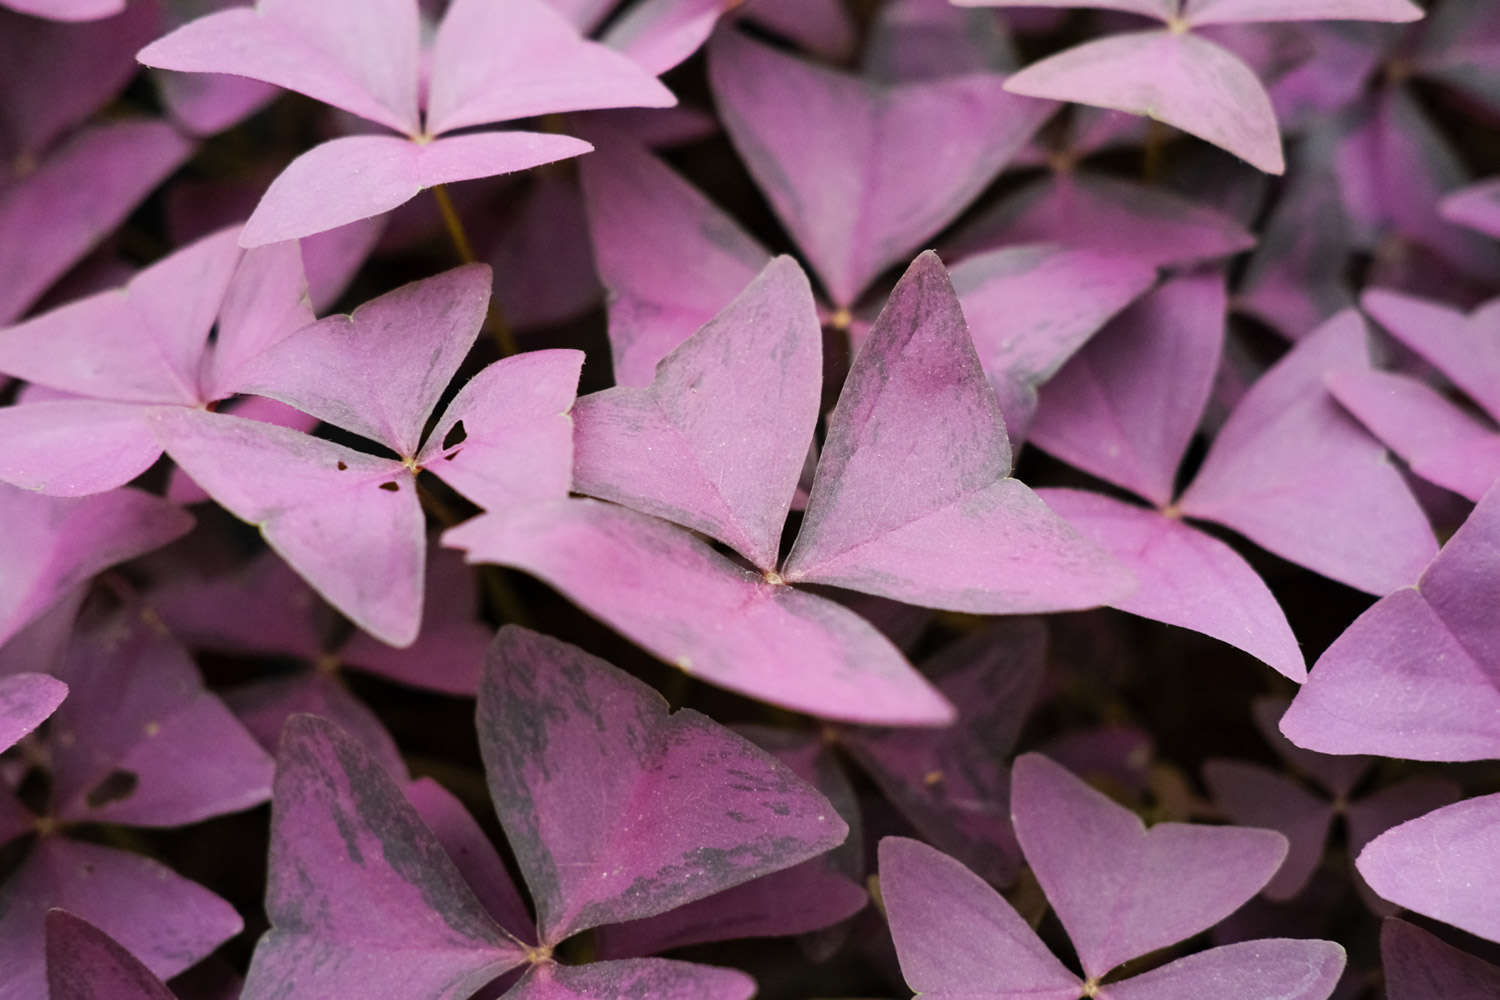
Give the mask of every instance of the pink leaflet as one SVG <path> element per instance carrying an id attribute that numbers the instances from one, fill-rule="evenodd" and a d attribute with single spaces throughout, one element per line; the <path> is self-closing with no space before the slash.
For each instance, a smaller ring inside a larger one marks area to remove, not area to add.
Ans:
<path id="1" fill-rule="evenodd" d="M 979 74 L 889 88 L 788 57 L 734 32 L 725 32 L 710 47 L 710 78 L 724 125 L 777 214 L 807 256 L 836 307 L 852 307 L 863 290 L 885 269 L 908 258 L 912 249 L 952 221 L 994 177 L 1054 111 L 1055 105 L 1015 98 L 1004 92 L 999 75 Z"/>
<path id="2" fill-rule="evenodd" d="M 37 16 L 68 22 L 88 21 L 112 16 L 123 10 L 128 0 L 5 0 L 4 5 L 12 9 Z"/>
<path id="3" fill-rule="evenodd" d="M 175 1000 L 174 996 L 150 970 L 117 942 L 88 922 L 62 909 L 48 911 L 45 918 L 45 940 L 49 1000 Z"/>
<path id="4" fill-rule="evenodd" d="M 159 408 L 150 420 L 168 454 L 230 513 L 259 526 L 269 545 L 291 564 L 318 592 L 363 628 L 392 645 L 407 646 L 417 637 L 421 614 L 425 544 L 422 514 L 412 473 L 398 461 L 377 458 L 285 428 L 236 417 L 193 410 Z"/>
<path id="5" fill-rule="evenodd" d="M 1424 16 L 1422 9 L 1408 0 L 1183 0 L 1183 18 L 1193 27 L 1214 24 L 1256 22 L 1278 22 L 1324 20 L 1349 20 L 1391 22 L 1407 22 L 1419 20 Z"/>
<path id="6" fill-rule="evenodd" d="M 0 524 L 6 525 L 6 558 L 0 565 L 0 645 L 72 590 L 99 571 L 159 547 L 186 533 L 194 522 L 184 511 L 146 493 L 127 489 L 76 499 L 53 498 L 0 485 Z"/>
<path id="7" fill-rule="evenodd" d="M 1425 760 L 1468 760 L 1500 757 L 1500 623 L 1487 610 L 1497 598 L 1492 564 L 1500 547 L 1500 489 L 1491 489 L 1413 587 L 1398 590 L 1366 611 L 1325 651 L 1281 722 L 1281 729 L 1296 745 L 1328 753 L 1371 753 Z"/>
<path id="8" fill-rule="evenodd" d="M 207 691 L 191 658 L 142 607 L 132 607 L 75 639 L 61 673 L 73 692 L 54 718 L 47 743 L 53 771 L 52 814 L 65 822 L 104 822 L 155 827 L 183 825 L 261 804 L 270 796 L 272 762 L 217 697 Z"/>
<path id="9" fill-rule="evenodd" d="M 1318 940 L 1266 939 L 1238 943 L 1191 955 L 1118 983 L 1102 986 L 1096 995 L 1102 1000 L 1197 1000 L 1212 996 L 1235 997 L 1245 1000 L 1327 1000 L 1338 984 L 1346 961 L 1345 950 L 1335 942 Z"/>
<path id="10" fill-rule="evenodd" d="M 1010 778 L 1008 761 L 1025 721 L 1035 705 L 1046 669 L 1047 631 L 1041 620 L 1011 617 L 947 645 L 922 664 L 924 672 L 961 711 L 955 726 L 929 730 L 844 729 L 839 741 L 922 836 L 993 884 L 1010 885 L 1023 865 L 1009 814 Z"/>
<path id="11" fill-rule="evenodd" d="M 834 602 L 769 582 L 760 574 L 744 570 L 683 530 L 633 511 L 589 500 L 564 500 L 468 522 L 444 534 L 444 544 L 466 550 L 470 561 L 500 563 L 533 573 L 655 655 L 712 683 L 809 714 L 873 724 L 932 725 L 952 720 L 952 709 L 872 626 Z"/>
<path id="12" fill-rule="evenodd" d="M 1055 958 L 1028 924 L 997 891 L 957 861 L 918 841 L 886 836 L 879 844 L 879 876 L 891 932 L 906 984 L 920 994 L 990 1000 L 1076 1000 L 1084 989 L 1082 981 Z"/>
<path id="13" fill-rule="evenodd" d="M 78 497 L 101 493 L 130 481 L 150 467 L 161 456 L 161 448 L 144 421 L 149 406 L 84 399 L 65 399 L 12 405 L 0 408 L 0 481 L 25 489 L 59 497 Z"/>
<path id="14" fill-rule="evenodd" d="M 648 997 L 652 1000 L 749 1000 L 755 992 L 755 981 L 740 971 L 661 959 L 634 959 L 593 963 L 570 967 L 547 962 L 534 965 L 525 977 L 505 995 L 506 1000 L 609 1000 L 631 996 Z"/>
<path id="15" fill-rule="evenodd" d="M 7 750 L 48 718 L 68 694 L 68 685 L 46 674 L 32 673 L 21 673 L 8 676 L 0 676 L 0 752 Z"/>
<path id="16" fill-rule="evenodd" d="M 1037 492 L 1044 502 L 1087 538 L 1117 558 L 1141 583 L 1128 597 L 1111 602 L 1115 608 L 1150 619 L 1188 628 L 1228 643 L 1261 660 L 1293 681 L 1302 682 L 1307 676 L 1304 658 L 1284 613 L 1264 581 L 1232 547 L 1177 519 L 1099 494 L 1071 489 L 1044 489 Z"/>
<path id="17" fill-rule="evenodd" d="M 12 327 L 0 337 L 0 370 L 54 389 L 116 401 L 194 406 L 208 401 L 200 387 L 200 371 L 208 334 L 240 257 L 236 230 L 227 228 L 170 255 L 135 276 L 125 286 L 80 299 Z"/>
<path id="18" fill-rule="evenodd" d="M 366 750 L 326 720 L 300 714 L 286 724 L 279 751 L 273 800 L 266 910 L 272 925 L 258 943 L 245 983 L 244 1000 L 289 996 L 339 996 L 354 992 L 374 1000 L 425 997 L 435 1000 L 463 1000 L 494 977 L 524 962 L 523 946 L 494 923 L 438 841 L 392 779 Z"/>
<path id="19" fill-rule="evenodd" d="M 252 247 L 316 234 L 392 210 L 434 185 L 504 174 L 579 155 L 592 149 L 588 144 L 564 135 L 513 131 L 491 131 L 437 139 L 423 144 L 390 135 L 357 135 L 330 140 L 297 157 L 271 184 L 240 235 L 243 246 Z"/>
<path id="20" fill-rule="evenodd" d="M 997 393 L 1009 438 L 1017 444 L 1027 436 L 1037 402 L 1036 387 L 1051 378 L 1073 353 L 1112 317 L 1156 282 L 1155 268 L 1126 257 L 1043 244 L 1010 247 L 969 256 L 949 271 L 985 372 Z"/>
<path id="21" fill-rule="evenodd" d="M 243 391 L 268 396 L 390 448 L 403 458 L 415 457 L 422 443 L 423 427 L 478 335 L 489 299 L 491 274 L 487 265 L 470 264 L 409 283 L 362 304 L 353 313 L 331 316 L 300 330 L 261 355 L 244 377 Z"/>
<path id="22" fill-rule="evenodd" d="M 1391 829 L 1367 845 L 1358 857 L 1357 868 L 1374 891 L 1393 903 L 1493 941 L 1500 941 L 1500 899 L 1493 891 L 1493 874 L 1500 866 L 1500 794 L 1469 799 L 1440 809 Z"/>
<path id="23" fill-rule="evenodd" d="M 781 534 L 818 419 L 822 385 L 822 334 L 810 285 L 794 259 L 784 256 L 776 258 L 725 309 L 659 363 L 655 380 L 648 388 L 618 387 L 584 397 L 577 403 L 574 489 L 688 526 L 723 541 L 764 571 L 776 569 Z"/>
<path id="24" fill-rule="evenodd" d="M 544 114 L 612 107 L 667 107 L 677 104 L 674 95 L 629 58 L 604 45 L 581 38 L 565 19 L 542 0 L 508 0 L 500 5 L 489 0 L 453 0 L 440 23 L 431 48 L 432 71 L 427 98 L 426 134 L 437 135 L 459 128 Z"/>
<path id="25" fill-rule="evenodd" d="M 540 940 L 548 946 L 595 926 L 652 916 L 826 852 L 844 841 L 849 829 L 828 800 L 776 759 L 740 736 L 689 709 L 669 714 L 667 702 L 642 682 L 571 645 L 515 626 L 506 626 L 492 645 L 479 695 L 479 739 L 492 800 L 536 905 Z"/>
<path id="26" fill-rule="evenodd" d="M 1118 34 L 1082 44 L 1028 66 L 1005 83 L 1006 89 L 1013 93 L 1115 109 L 1157 119 L 1221 147 L 1266 172 L 1279 175 L 1284 169 L 1280 135 L 1269 97 L 1251 69 L 1223 47 L 1191 34 L 1155 30 Z"/>
<path id="27" fill-rule="evenodd" d="M 194 146 L 166 124 L 147 120 L 123 120 L 85 128 L 48 156 L 36 171 L 0 191 L 0 282 L 0 322 L 8 322 L 21 315 L 55 281 L 109 233 L 154 188 L 189 156 Z"/>
<path id="28" fill-rule="evenodd" d="M 1500 476 L 1500 431 L 1484 424 L 1421 381 L 1411 377 L 1382 371 L 1355 370 L 1330 373 L 1327 380 L 1328 388 L 1341 405 L 1351 412 L 1371 433 L 1407 463 L 1415 474 L 1476 503 Z"/>
<path id="29" fill-rule="evenodd" d="M 1447 220 L 1476 230 L 1500 240 L 1500 179 L 1491 179 L 1448 194 L 1439 205 L 1439 211 Z"/>
<path id="30" fill-rule="evenodd" d="M 1324 375 L 1338 369 L 1369 366 L 1366 328 L 1357 314 L 1345 310 L 1302 340 L 1248 391 L 1219 432 L 1199 472 L 1178 503 L 1184 514 L 1228 526 L 1270 551 L 1331 578 L 1379 596 L 1412 582 L 1436 552 L 1431 527 L 1400 475 L 1383 452 L 1322 387 Z"/>
<path id="31" fill-rule="evenodd" d="M 1335 817 L 1334 807 L 1325 799 L 1310 792 L 1298 781 L 1262 765 L 1233 760 L 1211 759 L 1203 765 L 1203 777 L 1216 805 L 1235 825 L 1273 829 L 1285 836 L 1289 845 L 1286 860 L 1262 891 L 1263 897 L 1276 901 L 1290 900 L 1303 890 L 1322 861 L 1327 839 Z"/>
<path id="32" fill-rule="evenodd" d="M 161 69 L 240 75 L 293 90 L 412 136 L 420 131 L 418 108 L 419 26 L 417 6 L 412 0 L 322 0 L 312 5 L 299 0 L 260 0 L 254 8 L 233 8 L 198 18 L 142 49 L 137 58 L 145 65 Z"/>
<path id="33" fill-rule="evenodd" d="M 567 495 L 572 481 L 574 434 L 572 411 L 584 354 L 575 350 L 553 349 L 528 352 L 496 361 L 473 376 L 453 398 L 417 456 L 418 463 L 485 510 L 499 510 L 533 502 L 559 499 Z M 463 439 L 456 445 L 445 444 L 462 423 Z"/>
<path id="34" fill-rule="evenodd" d="M 218 317 L 217 336 L 213 347 L 200 362 L 204 399 L 217 400 L 245 391 L 246 372 L 256 364 L 257 358 L 296 331 L 315 321 L 300 247 L 289 243 L 244 252 L 220 302 L 213 307 Z M 180 287 L 172 290 L 181 297 Z"/>
<path id="35" fill-rule="evenodd" d="M 1012 771 L 1012 810 L 1017 834 L 1028 862 L 1075 946 L 1086 974 L 1096 979 L 1127 960 L 1190 937 L 1225 918 L 1266 885 L 1286 856 L 1287 842 L 1280 834 L 1263 830 L 1162 823 L 1148 830 L 1137 816 L 1035 752 L 1018 758 Z"/>
<path id="36" fill-rule="evenodd" d="M 48 908 L 61 907 L 94 923 L 140 959 L 156 977 L 169 977 L 188 968 L 244 928 L 240 917 L 227 902 L 148 857 L 53 836 L 41 838 L 21 864 L 0 886 L 0 965 L 7 973 L 0 981 L 0 1000 L 33 1000 L 45 994 L 44 919 Z"/>
<path id="37" fill-rule="evenodd" d="M 1024 242 L 1052 242 L 1071 249 L 1088 250 L 1131 260 L 1146 267 L 1179 264 L 1226 256 L 1254 246 L 1255 238 L 1230 216 L 1159 189 L 1101 174 L 1067 171 L 1047 176 L 1018 190 L 964 228 L 954 242 L 954 252 L 969 253 Z"/>
<path id="38" fill-rule="evenodd" d="M 1115 562 L 1082 539 L 1010 473 L 1012 456 L 995 395 L 984 376 L 955 293 L 938 257 L 930 251 L 920 255 L 897 284 L 855 360 L 832 415 L 803 525 L 782 572 L 787 581 L 831 584 L 925 606 L 980 613 L 1027 613 L 1085 608 L 1123 596 L 1132 583 Z"/>
<path id="39" fill-rule="evenodd" d="M 1367 313 L 1396 338 L 1431 364 L 1476 402 L 1493 418 L 1500 422 L 1500 301 L 1479 308 L 1467 315 L 1442 303 L 1383 289 L 1374 289 L 1361 296 L 1361 304 Z"/>
<path id="40" fill-rule="evenodd" d="M 1055 375 L 1042 394 L 1031 436 L 1037 446 L 1073 465 L 1165 508 L 1172 501 L 1176 472 L 1201 419 L 1217 371 L 1224 338 L 1227 303 L 1222 275 L 1210 273 L 1173 278 L 1120 315 Z"/>
<path id="41" fill-rule="evenodd" d="M 1347 847 L 1351 862 L 1357 857 L 1366 844 L 1393 827 L 1460 800 L 1464 792 L 1457 783 L 1448 779 L 1419 775 L 1388 786 L 1349 804 L 1346 816 Z M 1369 908 L 1378 915 L 1390 916 L 1399 908 L 1379 898 L 1356 872 L 1353 877 L 1355 888 Z"/>
<path id="42" fill-rule="evenodd" d="M 616 384 L 626 386 L 650 384 L 657 363 L 737 296 L 770 259 L 770 255 L 729 216 L 627 135 L 587 130 L 600 149 L 578 161 L 594 254 L 608 296 L 609 334 Z M 679 266 L 681 260 L 694 260 L 694 280 L 682 282 Z"/>
<path id="43" fill-rule="evenodd" d="M 1381 956 L 1389 1000 L 1427 1000 L 1438 996 L 1448 1000 L 1483 1000 L 1500 995 L 1500 968 L 1447 944 L 1430 933 L 1402 920 L 1386 919 L 1381 928 Z"/>

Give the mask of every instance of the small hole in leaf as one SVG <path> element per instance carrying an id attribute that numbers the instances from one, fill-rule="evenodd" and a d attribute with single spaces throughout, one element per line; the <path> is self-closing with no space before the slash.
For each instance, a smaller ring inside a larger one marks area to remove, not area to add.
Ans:
<path id="1" fill-rule="evenodd" d="M 398 483 L 394 481 L 390 481 L 380 484 L 380 489 L 391 492 L 398 492 L 400 488 Z"/>
<path id="2" fill-rule="evenodd" d="M 85 800 L 88 806 L 95 809 L 130 797 L 134 792 L 138 784 L 138 777 L 136 773 L 128 770 L 116 770 L 111 772 L 90 790 L 86 795 Z"/>
<path id="3" fill-rule="evenodd" d="M 465 441 L 467 436 L 463 421 L 459 419 L 443 438 L 442 445 L 444 449 L 450 448 Z"/>
<path id="4" fill-rule="evenodd" d="M 337 461 L 337 469 L 340 471 L 344 471 L 348 469 L 348 465 L 342 461 Z"/>

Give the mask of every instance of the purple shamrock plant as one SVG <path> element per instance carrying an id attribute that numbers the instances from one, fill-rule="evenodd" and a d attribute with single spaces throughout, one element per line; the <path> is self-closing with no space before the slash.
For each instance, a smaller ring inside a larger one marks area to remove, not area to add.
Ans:
<path id="1" fill-rule="evenodd" d="M 655 959 L 560 965 L 553 951 L 570 936 L 603 925 L 653 916 L 824 852 L 843 840 L 849 830 L 828 801 L 767 753 L 689 709 L 670 715 L 658 695 L 626 674 L 564 643 L 507 626 L 492 645 L 479 698 L 478 727 L 490 794 L 536 908 L 534 928 L 498 923 L 514 914 L 491 913 L 394 781 L 365 750 L 324 720 L 294 716 L 283 735 L 275 783 L 267 909 L 273 927 L 259 943 L 245 987 L 244 997 L 314 998 L 352 989 L 374 997 L 462 998 L 512 969 L 525 972 L 506 995 L 514 998 L 641 995 L 748 999 L 754 986 L 742 973 Z M 504 871 L 481 857 L 479 863 L 496 878 Z"/>
<path id="2" fill-rule="evenodd" d="M 904 978 L 920 995 L 998 1000 L 1078 1000 L 1079 996 L 1109 1000 L 1172 1000 L 1221 995 L 1256 1000 L 1327 1000 L 1345 964 L 1343 948 L 1329 941 L 1272 939 L 1230 945 L 1183 957 L 1135 975 L 1121 964 L 1189 938 L 1225 918 L 1267 883 L 1286 855 L 1286 841 L 1274 831 L 1164 823 L 1147 830 L 1139 819 L 1040 754 L 1027 754 L 1015 761 L 1012 813 L 1023 852 L 1077 952 L 1083 975 L 1065 966 L 1003 897 L 961 864 L 929 846 L 902 838 L 888 838 L 880 844 L 881 887 Z"/>
<path id="3" fill-rule="evenodd" d="M 1369 367 L 1367 334 L 1357 313 L 1342 313 L 1306 337 L 1246 394 L 1220 431 L 1192 482 L 1179 492 L 1176 473 L 1201 420 L 1220 361 L 1226 306 L 1222 277 L 1204 274 L 1177 277 L 1132 308 L 1094 340 L 1045 387 L 1031 439 L 1039 448 L 1153 503 L 1154 512 L 1098 493 L 1047 488 L 1040 495 L 1079 530 L 1127 564 L 1144 584 L 1116 606 L 1131 613 L 1199 631 L 1242 648 L 1296 682 L 1307 677 L 1302 653 L 1272 593 L 1245 560 L 1226 544 L 1184 523 L 1184 517 L 1216 522 L 1240 532 L 1274 553 L 1379 596 L 1411 582 L 1436 548 L 1429 523 L 1397 471 L 1383 461 L 1383 452 L 1322 389 L 1322 375 L 1337 367 Z M 1372 512 L 1368 520 L 1348 517 L 1355 510 Z"/>
<path id="4" fill-rule="evenodd" d="M 324 143 L 296 159 L 269 187 L 241 235 L 241 245 L 252 247 L 310 235 L 392 210 L 427 188 L 530 168 L 588 152 L 590 145 L 564 135 L 516 131 L 451 132 L 502 121 L 591 108 L 672 105 L 675 97 L 627 57 L 583 38 L 543 0 L 459 0 L 451 4 L 425 46 L 418 0 L 330 0 L 311 5 L 294 0 L 261 0 L 255 7 L 224 10 L 198 19 L 144 48 L 138 56 L 144 65 L 187 72 L 232 73 L 303 93 L 400 134 L 349 136 Z"/>
<path id="5" fill-rule="evenodd" d="M 797 540 L 785 560 L 779 558 L 779 539 L 818 419 L 821 336 L 807 279 L 790 259 L 774 260 L 728 308 L 661 362 L 649 388 L 621 387 L 583 398 L 578 405 L 574 489 L 624 506 L 572 500 L 476 519 L 445 534 L 445 543 L 467 550 L 470 560 L 506 564 L 535 574 L 666 661 L 714 683 L 810 714 L 871 724 L 934 724 L 951 720 L 952 710 L 872 626 L 834 602 L 799 589 L 796 584 L 826 584 L 926 606 L 976 613 L 1022 613 L 1090 607 L 1124 592 L 1132 583 L 1111 560 L 1076 535 L 1011 473 L 1011 452 L 994 393 L 983 376 L 953 288 L 935 253 L 919 257 L 896 287 L 851 368 L 828 431 Z M 748 570 L 658 517 L 700 531 L 730 547 L 755 568 Z"/>
<path id="6" fill-rule="evenodd" d="M 428 468 L 481 507 L 496 509 L 560 498 L 567 493 L 572 449 L 571 408 L 583 355 L 563 350 L 533 352 L 495 362 L 466 383 L 425 437 L 426 424 L 473 344 L 483 322 L 491 281 L 487 265 L 469 265 L 390 291 L 350 314 L 330 317 L 297 331 L 259 356 L 242 389 L 273 398 L 379 445 L 398 457 L 380 457 L 276 425 L 200 410 L 156 408 L 150 415 L 157 439 L 175 461 L 227 510 L 259 526 L 268 543 L 331 604 L 375 637 L 394 646 L 409 646 L 418 636 L 423 602 L 426 555 L 425 520 L 417 492 L 417 472 Z"/>
<path id="7" fill-rule="evenodd" d="M 1285 171 L 1280 136 L 1272 102 L 1252 69 L 1231 52 L 1193 32 L 1195 28 L 1221 24 L 1338 19 L 1404 22 L 1420 19 L 1423 11 L 1409 0 L 1084 0 L 957 0 L 968 5 L 1066 7 L 1089 7 L 1128 12 L 1164 22 L 1164 28 L 1119 34 L 1080 45 L 1029 66 L 1005 83 L 1012 93 L 1111 108 L 1163 121 L 1223 148 L 1268 173 L 1279 174 Z"/>

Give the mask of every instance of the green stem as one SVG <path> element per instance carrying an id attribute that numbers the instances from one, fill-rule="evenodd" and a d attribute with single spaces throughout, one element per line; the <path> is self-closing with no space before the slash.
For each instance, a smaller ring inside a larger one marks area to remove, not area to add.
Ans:
<path id="1" fill-rule="evenodd" d="M 474 263 L 477 259 L 461 219 L 445 186 L 439 183 L 431 188 L 446 229 L 462 263 L 467 264 Z M 487 308 L 484 327 L 494 339 L 501 356 L 509 356 L 517 353 L 517 345 L 514 336 L 493 294 Z"/>

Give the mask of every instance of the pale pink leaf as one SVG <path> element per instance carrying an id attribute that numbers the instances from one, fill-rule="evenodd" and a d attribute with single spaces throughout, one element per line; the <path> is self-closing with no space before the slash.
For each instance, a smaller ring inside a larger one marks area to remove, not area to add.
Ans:
<path id="1" fill-rule="evenodd" d="M 1006 82 L 1006 88 L 1014 93 L 1115 109 L 1160 120 L 1217 145 L 1266 172 L 1279 175 L 1284 169 L 1280 135 L 1270 98 L 1252 70 L 1237 57 L 1213 42 L 1188 33 L 1160 30 L 1119 34 L 1082 44 L 1027 67 Z"/>
<path id="2" fill-rule="evenodd" d="M 1257 22 L 1287 22 L 1321 20 L 1348 20 L 1390 22 L 1409 22 L 1423 18 L 1423 10 L 1409 0 L 1183 0 L 1182 17 L 1192 26 L 1215 24 Z"/>
<path id="3" fill-rule="evenodd" d="M 270 185 L 241 234 L 241 245 L 253 247 L 312 235 L 390 211 L 434 185 L 500 175 L 579 155 L 592 149 L 588 144 L 564 135 L 513 131 L 466 134 L 419 143 L 409 139 L 385 135 L 357 135 L 330 140 L 297 157 Z"/>
<path id="4" fill-rule="evenodd" d="M 1102 1000 L 1197 1000 L 1208 997 L 1234 997 L 1238 1000 L 1328 1000 L 1338 985 L 1346 962 L 1345 950 L 1337 943 L 1320 940 L 1266 939 L 1238 943 L 1191 955 L 1118 983 L 1102 986 L 1096 995 Z"/>
<path id="5" fill-rule="evenodd" d="M 419 132 L 418 93 L 420 29 L 417 5 L 411 0 L 321 0 L 317 4 L 298 0 L 260 0 L 256 7 L 224 10 L 196 19 L 144 48 L 137 57 L 145 65 L 160 69 L 244 76 L 298 92 L 412 136 Z"/>

